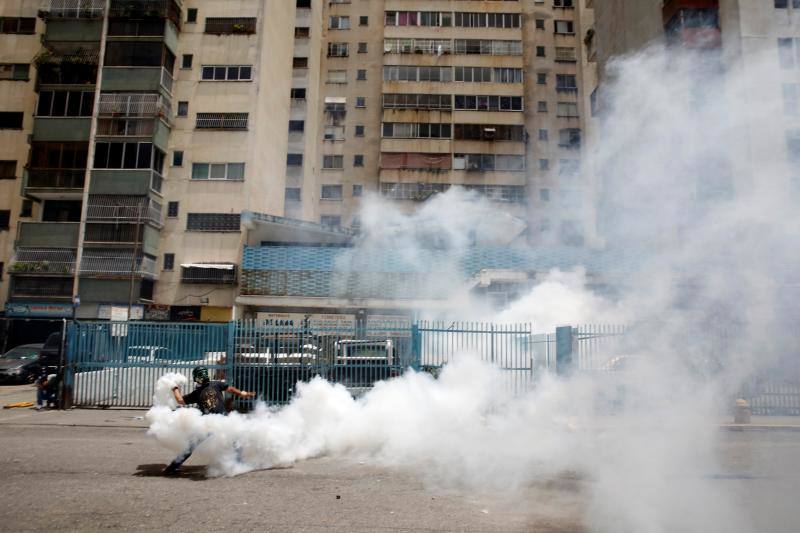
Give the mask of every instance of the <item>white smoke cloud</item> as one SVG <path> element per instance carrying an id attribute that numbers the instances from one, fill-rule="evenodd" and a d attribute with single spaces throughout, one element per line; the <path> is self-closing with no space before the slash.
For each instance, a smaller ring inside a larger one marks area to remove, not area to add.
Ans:
<path id="1" fill-rule="evenodd" d="M 796 265 L 800 264 L 800 218 L 786 186 L 787 172 L 774 155 L 741 149 L 762 138 L 776 138 L 773 125 L 753 121 L 753 117 L 776 116 L 775 102 L 754 97 L 749 84 L 754 74 L 762 86 L 781 82 L 769 68 L 775 58 L 750 61 L 764 66 L 760 72 L 716 69 L 711 58 L 654 49 L 617 61 L 613 84 L 605 88 L 607 114 L 593 157 L 605 180 L 604 198 L 613 216 L 604 222 L 610 246 L 636 247 L 645 257 L 643 271 L 629 279 L 618 300 L 611 301 L 588 291 L 584 271 L 543 273 L 532 291 L 493 319 L 499 321 L 532 321 L 544 331 L 563 324 L 625 322 L 636 324 L 623 351 L 635 363 L 630 370 L 612 373 L 583 373 L 566 379 L 543 375 L 531 392 L 513 398 L 501 386 L 503 372 L 464 354 L 446 367 L 439 379 L 413 372 L 381 384 L 363 398 L 354 401 L 343 387 L 316 379 L 300 386 L 294 402 L 277 412 L 262 406 L 249 415 L 202 416 L 195 410 L 155 406 L 148 414 L 152 434 L 175 454 L 193 439 L 212 434 L 197 450 L 198 460 L 209 461 L 211 474 L 233 475 L 254 469 L 284 466 L 311 457 L 326 455 L 410 470 L 435 485 L 509 491 L 569 472 L 580 478 L 589 501 L 584 521 L 591 530 L 604 532 L 749 531 L 751 522 L 734 494 L 708 477 L 719 470 L 716 428 L 740 385 L 756 372 L 796 355 L 791 319 L 798 310 Z M 366 230 L 362 246 L 392 246 L 410 262 L 422 247 L 433 245 L 458 252 L 477 240 L 497 238 L 508 219 L 493 212 L 487 204 L 454 191 L 431 200 L 413 215 L 378 201 L 369 202 L 361 218 Z M 455 292 L 465 314 L 486 315 L 485 309 L 470 310 L 462 292 Z"/>

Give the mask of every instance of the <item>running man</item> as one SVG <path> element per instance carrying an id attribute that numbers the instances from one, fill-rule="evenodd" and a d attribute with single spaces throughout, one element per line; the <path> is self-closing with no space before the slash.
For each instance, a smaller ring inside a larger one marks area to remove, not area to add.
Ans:
<path id="1" fill-rule="evenodd" d="M 242 391 L 221 381 L 210 381 L 208 369 L 204 367 L 195 367 L 192 372 L 193 379 L 197 385 L 194 391 L 184 396 L 177 385 L 172 391 L 176 400 L 179 405 L 197 404 L 203 415 L 214 414 L 227 414 L 222 392 L 229 392 L 241 398 L 252 398 L 256 396 L 255 392 Z M 177 456 L 164 470 L 164 474 L 173 474 L 178 472 L 181 466 L 190 456 L 194 450 L 207 436 L 198 441 L 190 443 L 186 450 Z"/>

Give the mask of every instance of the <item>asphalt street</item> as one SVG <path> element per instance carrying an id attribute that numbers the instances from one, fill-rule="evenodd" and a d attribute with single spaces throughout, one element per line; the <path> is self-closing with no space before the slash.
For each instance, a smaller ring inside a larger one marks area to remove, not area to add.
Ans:
<path id="1" fill-rule="evenodd" d="M 409 473 L 327 458 L 305 461 L 288 468 L 253 472 L 234 478 L 207 479 L 204 466 L 190 460 L 179 478 L 162 477 L 160 471 L 171 457 L 147 435 L 141 410 L 105 410 L 37 411 L 27 408 L 0 410 L 0 473 L 4 482 L 0 497 L 0 531 L 104 530 L 191 531 L 209 528 L 244 531 L 356 531 L 493 531 L 580 532 L 594 529 L 584 521 L 589 481 L 573 476 L 547 480 L 511 494 L 478 494 L 466 490 L 429 487 Z M 800 481 L 800 431 L 787 430 L 790 420 L 784 420 L 783 429 L 747 431 L 724 431 L 723 470 L 712 474 L 715 483 L 726 484 L 752 515 L 754 531 L 797 532 L 800 513 L 796 502 Z M 31 393 L 30 387 L 0 387 L 0 400 L 4 405 Z"/>

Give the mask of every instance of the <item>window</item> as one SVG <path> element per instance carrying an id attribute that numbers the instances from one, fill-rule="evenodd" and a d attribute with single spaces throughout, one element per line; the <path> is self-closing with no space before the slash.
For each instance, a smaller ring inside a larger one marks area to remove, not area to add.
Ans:
<path id="1" fill-rule="evenodd" d="M 332 83 L 343 84 L 347 82 L 346 70 L 327 70 L 327 76 L 326 83 Z"/>
<path id="2" fill-rule="evenodd" d="M 174 151 L 173 154 L 172 166 L 180 167 L 183 163 L 183 159 L 184 153 L 183 151 Z"/>
<path id="3" fill-rule="evenodd" d="M 306 96 L 306 89 L 304 88 L 292 88 L 290 92 L 290 98 L 294 100 L 305 100 Z"/>
<path id="4" fill-rule="evenodd" d="M 539 129 L 538 132 L 538 139 L 541 141 L 548 141 L 548 137 L 549 137 L 547 129 Z"/>
<path id="5" fill-rule="evenodd" d="M 323 155 L 323 169 L 343 169 L 343 155 Z"/>
<path id="6" fill-rule="evenodd" d="M 285 201 L 301 201 L 301 188 L 297 187 L 286 187 L 285 190 Z"/>
<path id="7" fill-rule="evenodd" d="M 302 166 L 303 162 L 303 154 L 299 153 L 288 153 L 287 156 L 287 166 L 293 167 L 297 167 Z"/>
<path id="8" fill-rule="evenodd" d="M 365 134 L 365 126 L 363 125 L 357 125 L 355 126 L 354 135 L 357 137 L 363 137 Z"/>
<path id="9" fill-rule="evenodd" d="M 296 7 L 299 8 L 310 8 L 311 6 L 311 0 L 296 0 Z"/>
<path id="10" fill-rule="evenodd" d="M 574 149 L 575 148 L 580 148 L 581 144 L 581 133 L 580 129 L 574 128 L 567 128 L 559 130 L 559 147 Z"/>
<path id="11" fill-rule="evenodd" d="M 555 61 L 558 62 L 577 62 L 576 51 L 574 47 L 556 47 L 555 52 L 556 52 Z"/>
<path id="12" fill-rule="evenodd" d="M 9 229 L 10 221 L 10 217 L 11 213 L 10 210 L 0 210 L 0 230 L 5 230 Z"/>
<path id="13" fill-rule="evenodd" d="M 558 102 L 557 105 L 557 109 L 556 113 L 558 117 L 575 118 L 579 117 L 578 110 L 578 104 L 573 102 Z"/>
<path id="14" fill-rule="evenodd" d="M 0 33 L 9 34 L 34 34 L 35 32 L 36 19 L 32 17 L 0 17 Z"/>
<path id="15" fill-rule="evenodd" d="M 540 112 L 547 112 L 547 102 L 545 101 L 538 101 L 537 104 L 537 111 Z"/>
<path id="16" fill-rule="evenodd" d="M 365 108 L 366 106 L 365 102 L 366 98 L 362 96 L 358 97 L 356 97 L 356 105 L 355 103 L 356 108 Z"/>
<path id="17" fill-rule="evenodd" d="M 250 81 L 252 78 L 252 65 L 203 65 L 201 71 L 201 79 L 205 81 Z"/>
<path id="18" fill-rule="evenodd" d="M 539 196 L 541 201 L 544 202 L 549 202 L 550 198 L 550 190 L 545 188 L 539 190 Z"/>
<path id="19" fill-rule="evenodd" d="M 306 39 L 310 37 L 310 28 L 306 27 L 295 27 L 295 30 L 294 35 L 296 39 Z"/>
<path id="20" fill-rule="evenodd" d="M 289 133 L 304 133 L 304 120 L 289 120 Z"/>
<path id="21" fill-rule="evenodd" d="M 356 167 L 363 167 L 364 165 L 364 155 L 360 154 L 355 154 L 354 157 L 353 166 Z"/>
<path id="22" fill-rule="evenodd" d="M 300 68 L 301 69 L 308 68 L 308 58 L 306 57 L 293 57 L 292 67 L 296 69 Z"/>
<path id="23" fill-rule="evenodd" d="M 475 12 L 456 12 L 454 15 L 454 26 L 459 27 L 481 28 L 485 27 L 498 28 L 521 28 L 521 15 L 518 13 L 497 13 Z"/>
<path id="24" fill-rule="evenodd" d="M 558 172 L 560 176 L 564 176 L 573 177 L 578 175 L 580 170 L 580 160 L 576 159 L 559 159 L 559 170 Z"/>
<path id="25" fill-rule="evenodd" d="M 359 26 L 368 26 L 368 16 L 360 16 L 359 19 Z"/>
<path id="26" fill-rule="evenodd" d="M 337 215 L 322 215 L 320 218 L 320 224 L 331 227 L 341 227 L 341 216 Z"/>
<path id="27" fill-rule="evenodd" d="M 549 159 L 539 159 L 539 170 L 541 171 L 545 171 L 549 170 Z"/>
<path id="28" fill-rule="evenodd" d="M 30 65 L 24 64 L 0 63 L 0 80 L 16 80 L 25 81 L 29 80 Z"/>
<path id="29" fill-rule="evenodd" d="M 329 42 L 328 45 L 328 57 L 348 57 L 348 43 L 342 42 Z M 306 63 L 302 68 L 307 68 L 307 58 Z"/>
<path id="30" fill-rule="evenodd" d="M 240 214 L 214 213 L 189 213 L 187 216 L 187 231 L 229 232 L 236 232 L 240 231 Z"/>
<path id="31" fill-rule="evenodd" d="M 569 8 L 574 7 L 573 4 L 573 0 L 553 0 L 553 7 Z"/>
<path id="32" fill-rule="evenodd" d="M 350 28 L 350 20 L 348 16 L 330 16 L 329 19 L 328 29 L 334 29 L 345 30 Z"/>
<path id="33" fill-rule="evenodd" d="M 382 137 L 387 138 L 451 138 L 451 123 L 383 123 L 382 128 Z"/>
<path id="34" fill-rule="evenodd" d="M 359 197 L 363 196 L 363 185 L 361 184 L 353 184 L 352 189 L 352 196 L 355 197 Z"/>
<path id="35" fill-rule="evenodd" d="M 344 140 L 345 136 L 345 130 L 344 126 L 328 125 L 324 127 L 324 134 L 323 139 L 327 141 L 340 141 Z"/>
<path id="36" fill-rule="evenodd" d="M 16 179 L 17 160 L 0 160 L 0 179 Z"/>
<path id="37" fill-rule="evenodd" d="M 180 101 L 179 100 L 177 109 L 176 116 L 181 117 L 187 117 L 188 115 L 188 110 L 189 102 L 187 101 Z"/>
<path id="38" fill-rule="evenodd" d="M 109 41 L 106 47 L 105 66 L 129 66 L 156 67 L 163 66 L 172 74 L 175 61 L 175 56 L 166 48 L 162 42 L 136 41 Z"/>
<path id="39" fill-rule="evenodd" d="M 787 8 L 788 6 L 788 0 L 774 0 L 774 7 L 777 8 Z"/>
<path id="40" fill-rule="evenodd" d="M 240 181 L 244 180 L 244 163 L 193 163 L 191 180 L 221 180 Z"/>
<path id="41" fill-rule="evenodd" d="M 175 201 L 170 201 L 167 205 L 167 217 L 172 218 L 178 217 L 179 211 L 179 202 Z"/>
<path id="42" fill-rule="evenodd" d="M 538 29 L 544 30 L 545 28 L 545 23 L 544 19 L 536 19 L 535 22 L 535 28 Z"/>
<path id="43" fill-rule="evenodd" d="M 539 57 L 545 57 L 545 50 L 546 50 L 544 46 L 537 46 L 536 49 L 536 56 Z"/>
<path id="44" fill-rule="evenodd" d="M 20 112 L 0 112 L 0 129 L 22 129 L 23 123 L 24 113 Z"/>
<path id="45" fill-rule="evenodd" d="M 453 108 L 453 97 L 450 95 L 428 94 L 385 93 L 382 97 L 382 103 L 384 108 L 407 109 L 446 109 L 448 110 Z"/>
<path id="46" fill-rule="evenodd" d="M 456 66 L 454 76 L 455 81 L 460 82 L 491 82 L 492 69 L 487 67 L 468 67 Z"/>
<path id="47" fill-rule="evenodd" d="M 453 49 L 455 54 L 478 55 L 510 55 L 515 56 L 522 55 L 522 41 L 504 40 L 457 39 L 454 42 Z M 440 45 L 445 51 L 449 46 L 449 41 L 433 41 L 430 53 L 435 53 L 440 56 Z M 419 40 L 414 40 L 415 52 Z"/>
<path id="48" fill-rule="evenodd" d="M 357 72 L 357 78 L 355 78 L 359 81 L 363 81 L 367 79 L 367 71 L 364 69 L 358 69 Z"/>
<path id="49" fill-rule="evenodd" d="M 367 53 L 368 49 L 368 43 L 364 42 L 359 42 L 358 45 L 358 53 Z"/>
<path id="50" fill-rule="evenodd" d="M 525 133 L 523 125 L 487 124 L 454 124 L 454 139 L 473 140 L 506 141 L 524 142 Z M 449 133 L 449 124 L 446 124 L 443 133 Z"/>
<path id="51" fill-rule="evenodd" d="M 547 81 L 547 74 L 545 73 L 537 73 L 537 84 L 544 85 L 546 85 Z"/>
<path id="52" fill-rule="evenodd" d="M 254 34 L 256 30 L 257 19 L 254 17 L 250 18 L 244 17 L 222 17 L 212 18 L 210 17 L 205 19 L 206 23 L 205 28 L 205 33 L 221 35 L 224 34 Z"/>
<path id="53" fill-rule="evenodd" d="M 31 146 L 30 167 L 38 169 L 58 168 L 65 169 L 74 169 L 85 170 L 87 164 L 88 150 L 88 142 L 38 142 L 34 141 Z"/>
<path id="54" fill-rule="evenodd" d="M 575 75 L 567 74 L 556 74 L 556 90 L 562 92 L 570 92 L 577 91 L 577 84 Z"/>
<path id="55" fill-rule="evenodd" d="M 163 257 L 163 270 L 170 271 L 174 270 L 174 265 L 175 253 L 165 253 Z"/>
<path id="56" fill-rule="evenodd" d="M 800 39 L 784 38 L 778 38 L 778 46 L 779 62 L 782 69 L 793 69 L 800 66 Z"/>
<path id="57" fill-rule="evenodd" d="M 342 192 L 342 185 L 322 185 L 321 190 L 321 199 L 336 200 L 341 200 L 343 196 Z"/>
<path id="58" fill-rule="evenodd" d="M 62 117 L 66 116 L 77 117 L 90 117 L 92 114 L 94 99 L 94 91 L 40 91 L 39 98 L 37 105 L 36 116 L 41 117 Z"/>
<path id="59" fill-rule="evenodd" d="M 186 22 L 189 23 L 196 23 L 197 21 L 198 9 L 196 8 L 188 8 L 187 11 L 187 15 Z"/>
<path id="60" fill-rule="evenodd" d="M 21 217 L 29 218 L 32 217 L 33 211 L 33 201 L 26 199 L 22 201 L 20 216 Z"/>
<path id="61" fill-rule="evenodd" d="M 182 56 L 182 61 L 181 68 L 186 69 L 190 69 L 192 68 L 193 56 L 192 54 L 185 54 L 183 55 Z"/>
<path id="62" fill-rule="evenodd" d="M 482 171 L 519 171 L 524 170 L 524 156 L 518 155 L 473 154 L 453 154 L 453 170 Z"/>
<path id="63" fill-rule="evenodd" d="M 574 25 L 573 21 L 556 20 L 554 23 L 554 30 L 556 34 L 574 34 Z"/>
<path id="64" fill-rule="evenodd" d="M 148 142 L 97 142 L 94 156 L 94 168 L 101 169 L 154 169 L 161 173 L 163 162 L 164 154 L 154 147 L 152 143 Z"/>
<path id="65" fill-rule="evenodd" d="M 523 111 L 523 106 L 522 97 L 510 96 L 482 95 L 455 95 L 455 109 L 460 110 L 491 111 Z"/>
<path id="66" fill-rule="evenodd" d="M 452 67 L 405 66 L 397 65 L 395 66 L 384 66 L 383 71 L 383 81 L 422 81 L 445 82 L 452 81 Z M 473 67 L 460 67 L 464 69 L 468 69 Z M 486 70 L 490 72 L 492 70 L 487 68 Z"/>
<path id="67" fill-rule="evenodd" d="M 197 113 L 196 120 L 196 129 L 216 129 L 239 130 L 246 130 L 248 126 L 248 113 Z"/>

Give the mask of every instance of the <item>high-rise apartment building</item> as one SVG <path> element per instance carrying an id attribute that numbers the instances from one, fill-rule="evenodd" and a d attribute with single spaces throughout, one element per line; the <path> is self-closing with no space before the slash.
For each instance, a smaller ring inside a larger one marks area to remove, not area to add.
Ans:
<path id="1" fill-rule="evenodd" d="M 226 320 L 235 316 L 242 248 L 247 238 L 242 215 L 246 212 L 297 219 L 326 227 L 359 228 L 358 211 L 366 194 L 378 194 L 409 210 L 453 185 L 471 189 L 528 224 L 518 243 L 588 245 L 595 243 L 593 181 L 585 159 L 589 98 L 595 82 L 591 51 L 583 42 L 594 19 L 584 0 L 335 0 L 45 0 L 41 3 L 11 0 L 0 4 L 0 193 L 0 297 L 7 317 L 119 318 Z M 347 230 L 325 236 L 346 241 Z"/>
<path id="2" fill-rule="evenodd" d="M 365 193 L 379 194 L 411 210 L 428 197 L 458 185 L 485 196 L 506 211 L 528 222 L 527 241 L 532 244 L 562 243 L 577 246 L 594 242 L 593 184 L 583 163 L 589 96 L 595 84 L 594 69 L 583 41 L 586 30 L 592 26 L 591 11 L 579 0 L 529 1 L 506 0 L 468 1 L 349 0 L 323 3 L 321 37 L 315 37 L 312 26 L 309 55 L 295 58 L 295 80 L 307 80 L 306 66 L 318 71 L 319 85 L 297 83 L 294 95 L 317 90 L 315 104 L 308 102 L 302 120 L 293 112 L 290 132 L 301 133 L 287 160 L 286 211 L 331 226 L 359 227 L 358 210 Z"/>
<path id="3" fill-rule="evenodd" d="M 47 0 L 40 4 L 19 0 L 0 5 L 0 128 L 2 159 L 0 234 L 4 312 L 8 316 L 109 318 L 114 310 L 127 309 L 133 318 L 146 318 L 145 305 L 152 318 L 197 314 L 195 306 L 203 302 L 205 319 L 231 319 L 243 238 L 239 216 L 245 210 L 282 215 L 285 187 L 283 165 L 289 135 L 275 124 L 287 124 L 292 83 L 292 50 L 295 10 L 281 2 L 244 1 L 198 0 L 182 3 L 176 0 Z"/>

